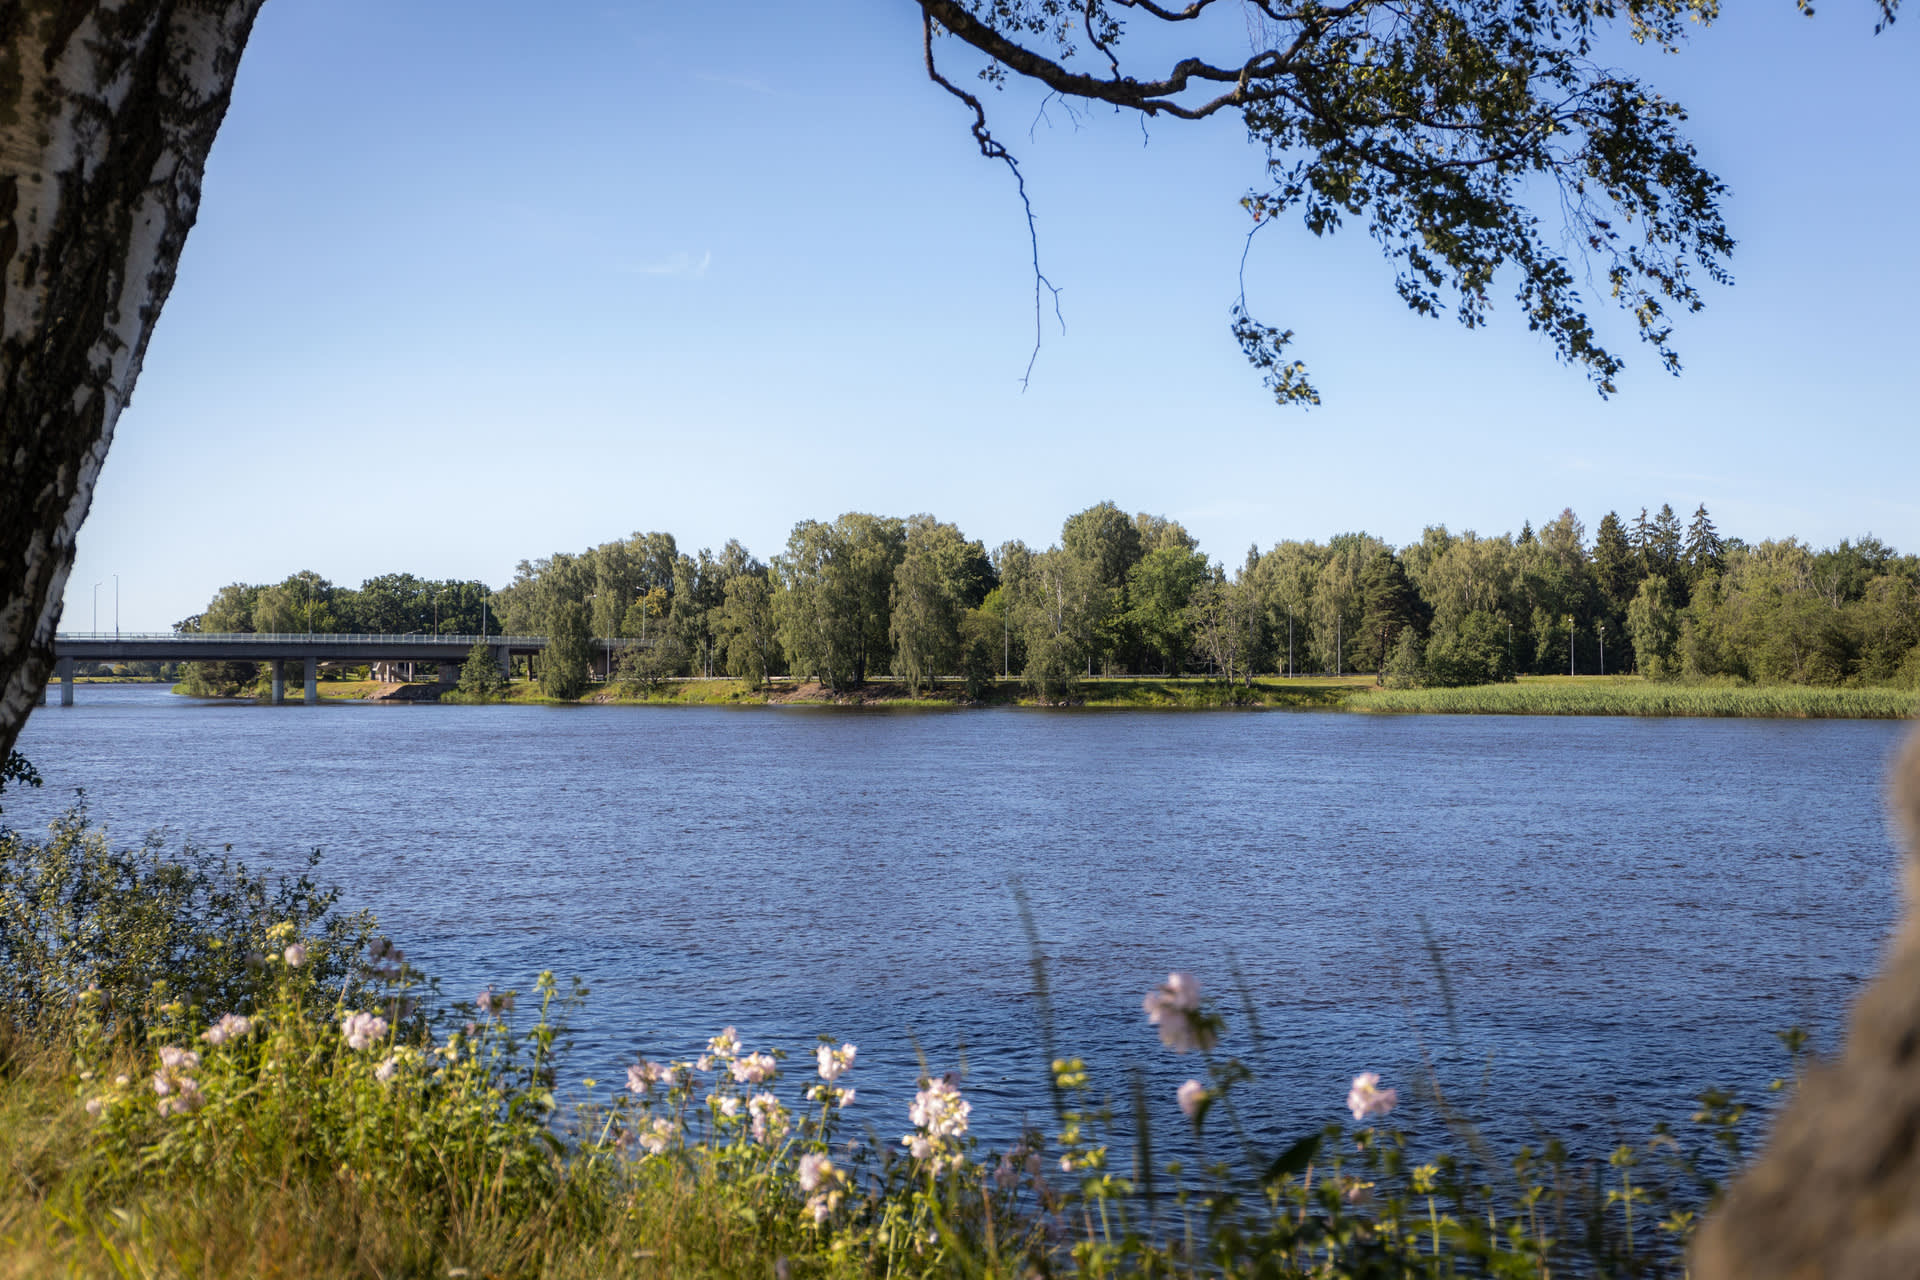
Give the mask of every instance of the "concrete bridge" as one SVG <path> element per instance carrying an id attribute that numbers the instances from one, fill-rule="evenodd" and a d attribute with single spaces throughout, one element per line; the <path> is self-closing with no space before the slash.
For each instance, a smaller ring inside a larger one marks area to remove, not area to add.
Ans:
<path id="1" fill-rule="evenodd" d="M 119 633 L 59 633 L 54 640 L 61 706 L 73 706 L 75 662 L 182 661 L 248 661 L 268 664 L 271 675 L 271 702 L 284 703 L 287 667 L 299 663 L 304 677 L 304 702 L 318 703 L 318 667 L 323 661 L 356 665 L 400 661 L 438 663 L 440 683 L 452 684 L 476 643 L 485 645 L 508 676 L 513 657 L 542 653 L 550 644 L 546 636 L 418 634 L 386 635 L 307 633 L 173 633 L 153 634 Z M 638 639 L 595 637 L 591 642 L 594 669 L 608 673 L 618 652 L 648 643 Z"/>

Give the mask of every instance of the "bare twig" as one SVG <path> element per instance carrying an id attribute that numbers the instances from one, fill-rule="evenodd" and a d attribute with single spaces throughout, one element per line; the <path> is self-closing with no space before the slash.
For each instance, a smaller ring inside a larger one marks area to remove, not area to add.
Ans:
<path id="1" fill-rule="evenodd" d="M 967 105 L 975 113 L 971 131 L 983 158 L 1002 161 L 1013 175 L 1027 224 L 1034 284 L 1035 339 L 1028 363 L 1020 379 L 1022 390 L 1027 388 L 1042 345 L 1043 331 L 1043 291 L 1051 294 L 1057 322 L 1065 333 L 1064 317 L 1060 308 L 1060 292 L 1041 270 L 1035 218 L 1022 173 L 1014 156 L 992 136 L 988 127 L 983 105 L 977 96 L 960 88 L 937 70 L 933 49 L 934 19 L 923 13 L 923 45 L 926 69 L 930 79 Z"/>

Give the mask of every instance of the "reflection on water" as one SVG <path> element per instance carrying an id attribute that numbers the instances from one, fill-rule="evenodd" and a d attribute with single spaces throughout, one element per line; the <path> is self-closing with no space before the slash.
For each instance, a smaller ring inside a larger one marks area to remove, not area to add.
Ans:
<path id="1" fill-rule="evenodd" d="M 606 1079 L 636 1051 L 686 1053 L 720 1025 L 803 1051 L 818 1032 L 858 1042 L 863 1110 L 886 1133 L 914 1071 L 916 1042 L 938 1068 L 965 1054 L 978 1118 L 1005 1125 L 1045 1102 L 1028 958 L 1009 886 L 1024 884 L 1045 938 L 1061 1049 L 1082 1053 L 1117 1093 L 1136 1062 L 1166 1094 L 1199 1065 L 1161 1052 L 1138 1007 L 1143 992 L 1180 967 L 1229 1000 L 1230 1050 L 1249 1050 L 1235 967 L 1266 1033 L 1259 1113 L 1287 1131 L 1333 1118 L 1356 1070 L 1404 1083 L 1428 1058 L 1499 1127 L 1534 1118 L 1560 1131 L 1639 1129 L 1652 1118 L 1683 1118 L 1692 1092 L 1712 1082 L 1757 1094 L 1784 1066 L 1770 1031 L 1801 1022 L 1829 1042 L 1893 920 L 1895 855 L 1880 802 L 1883 770 L 1904 726 L 1888 723 L 979 711 L 935 714 L 776 709 L 213 705 L 123 685 L 80 688 L 78 707 L 37 711 L 20 743 L 49 786 L 7 799 L 7 820 L 37 826 L 82 785 L 95 815 L 129 841 L 158 825 L 289 868 L 312 846 L 326 850 L 323 872 L 461 995 L 489 981 L 526 989 L 538 968 L 583 976 L 594 989 L 580 1038 L 580 1072 Z M 1421 932 L 1437 941 L 1455 1003 L 1451 1023 Z"/>

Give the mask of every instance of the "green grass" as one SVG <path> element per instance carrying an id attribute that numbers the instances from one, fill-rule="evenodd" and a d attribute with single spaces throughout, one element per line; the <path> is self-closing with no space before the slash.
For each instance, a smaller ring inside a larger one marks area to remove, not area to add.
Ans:
<path id="1" fill-rule="evenodd" d="M 1920 708 L 1920 696 L 1915 691 L 1879 688 L 1828 688 L 1801 686 L 1725 686 L 1651 682 L 1637 677 L 1535 677 L 1511 684 L 1407 690 L 1374 689 L 1351 699 L 1345 706 L 1354 711 L 1453 714 L 1896 719 L 1913 717 Z"/>
<path id="2" fill-rule="evenodd" d="M 1513 684 L 1400 690 L 1378 688 L 1371 674 L 1336 677 L 1256 678 L 1251 685 L 1199 678 L 1097 677 L 1081 680 L 1068 705 L 1082 708 L 1193 710 L 1248 709 L 1335 710 L 1380 713 L 1793 718 L 1904 719 L 1920 714 L 1920 693 L 1901 689 L 1714 685 L 1651 682 L 1636 676 L 1523 677 Z M 758 691 L 733 678 L 669 680 L 649 690 L 623 685 L 593 684 L 574 702 L 629 705 L 746 706 L 788 703 L 882 707 L 1038 706 L 1019 680 L 999 680 L 979 703 L 968 702 L 958 681 L 947 680 L 916 697 L 898 680 L 882 677 L 851 693 L 838 695 L 783 678 Z M 380 686 L 371 681 L 321 681 L 318 689 L 323 700 L 362 699 Z M 507 687 L 503 702 L 557 706 L 537 682 L 520 680 Z M 289 683 L 289 702 L 301 699 L 298 683 Z"/>
<path id="3" fill-rule="evenodd" d="M 1246 708 L 1331 709 L 1341 707 L 1350 697 L 1372 685 L 1372 677 L 1340 677 L 1256 678 L 1251 685 L 1198 678 L 1098 677 L 1081 681 L 1076 703 L 1091 708 L 1216 709 Z"/>

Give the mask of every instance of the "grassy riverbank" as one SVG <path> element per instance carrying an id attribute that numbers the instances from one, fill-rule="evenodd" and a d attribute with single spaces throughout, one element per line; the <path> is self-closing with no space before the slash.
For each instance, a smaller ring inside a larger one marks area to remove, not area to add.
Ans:
<path id="1" fill-rule="evenodd" d="M 608 705 L 854 706 L 892 708 L 918 708 L 1051 705 L 1033 700 L 1021 680 L 995 680 L 981 698 L 971 699 L 956 680 L 916 694 L 895 678 L 876 678 L 858 690 L 835 691 L 813 683 L 780 678 L 756 690 L 740 679 L 690 679 L 667 680 L 650 688 L 597 685 L 572 702 Z M 1224 709 L 1235 708 L 1332 709 L 1354 694 L 1373 688 L 1372 676 L 1256 680 L 1252 686 L 1196 678 L 1098 677 L 1083 680 L 1066 706 L 1086 708 Z M 508 687 L 503 702 L 555 705 L 536 682 L 519 681 Z"/>
<path id="2" fill-rule="evenodd" d="M 1090 709 L 1260 709 L 1335 710 L 1373 713 L 1899 719 L 1920 714 L 1920 693 L 1902 689 L 1710 685 L 1654 682 L 1635 676 L 1524 677 L 1510 684 L 1400 690 L 1380 688 L 1371 675 L 1256 678 L 1251 685 L 1196 678 L 1098 677 L 1081 680 L 1068 706 Z M 578 701 L 597 703 L 669 705 L 831 705 L 884 707 L 1039 706 L 1019 680 L 997 681 L 982 699 L 969 701 L 958 684 L 945 684 L 916 696 L 892 680 L 875 680 L 859 691 L 838 693 L 810 684 L 782 680 L 756 691 L 742 681 L 689 679 L 665 682 L 649 690 L 596 687 Z M 549 702 L 534 683 L 512 685 L 508 701 Z"/>
<path id="3" fill-rule="evenodd" d="M 1638 677 L 1557 677 L 1528 677 L 1512 684 L 1405 690 L 1374 689 L 1346 704 L 1350 710 L 1397 713 L 1700 717 L 1903 719 L 1920 712 L 1920 694 L 1912 690 L 1791 686 L 1721 686 L 1650 682 Z"/>
<path id="4" fill-rule="evenodd" d="M 1096 677 L 1082 680 L 1066 706 L 1090 709 L 1225 709 L 1334 710 L 1378 713 L 1702 717 L 1905 719 L 1920 715 L 1920 692 L 1905 689 L 1714 685 L 1654 682 L 1635 676 L 1523 677 L 1514 683 L 1456 688 L 1384 689 L 1369 675 L 1257 678 L 1251 685 L 1198 678 Z M 916 708 L 1049 705 L 1033 699 L 1019 680 L 996 680 L 982 698 L 970 700 L 956 681 L 915 695 L 897 680 L 880 677 L 858 690 L 836 692 L 812 683 L 781 679 L 756 690 L 740 679 L 688 679 L 667 680 L 652 687 L 594 685 L 572 702 L 593 704 L 719 706 L 805 705 Z M 320 681 L 321 700 L 436 701 L 443 690 L 435 684 L 393 685 L 364 681 Z M 557 706 L 537 682 L 521 680 L 507 687 L 502 702 Z M 300 700 L 299 687 L 289 686 L 289 701 Z"/>

